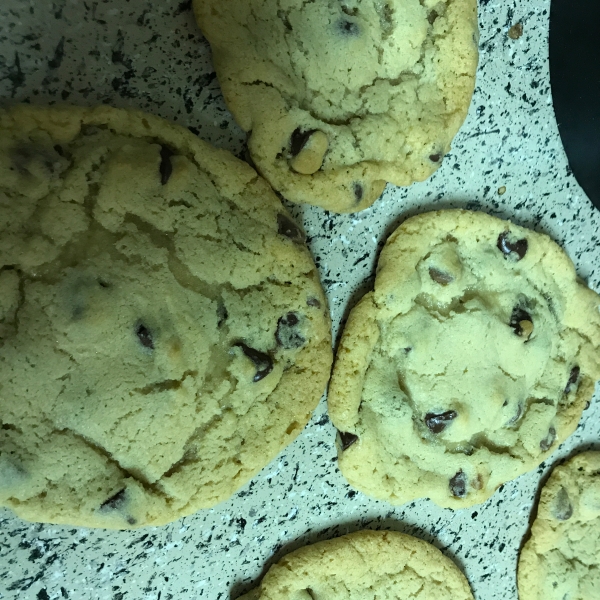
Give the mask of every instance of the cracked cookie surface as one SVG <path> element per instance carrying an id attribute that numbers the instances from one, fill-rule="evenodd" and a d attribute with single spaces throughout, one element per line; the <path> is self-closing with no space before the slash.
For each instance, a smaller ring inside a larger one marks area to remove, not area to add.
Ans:
<path id="1" fill-rule="evenodd" d="M 147 114 L 104 107 L 46 109 L 19 106 L 0 113 L 0 434 L 0 503 L 28 520 L 116 528 L 163 524 L 229 497 L 300 433 L 323 393 L 331 361 L 329 317 L 319 278 L 301 232 L 266 183 L 251 168 L 224 151 L 215 149 L 183 129 Z"/>
<path id="2" fill-rule="evenodd" d="M 328 395 L 328 411 L 339 432 L 338 451 L 340 469 L 351 484 L 363 492 L 396 504 L 427 496 L 441 506 L 458 508 L 485 501 L 497 487 L 538 465 L 573 432 L 600 376 L 600 297 L 578 281 L 571 260 L 549 237 L 481 213 L 448 209 L 409 218 L 390 236 L 379 258 L 374 291 L 365 295 L 351 312 L 340 343 Z"/>
<path id="3" fill-rule="evenodd" d="M 531 527 L 531 536 L 525 544 L 521 552 L 518 569 L 519 599 L 524 600 L 591 600 L 598 597 L 600 586 L 600 452 L 591 451 L 577 455 L 564 464 L 557 466 L 542 489 L 536 517 Z"/>
<path id="4" fill-rule="evenodd" d="M 375 531 L 365 530 L 304 547 L 289 554 L 271 567 L 258 587 L 239 599 L 245 600 L 394 600 L 398 598 L 426 600 L 472 600 L 473 596 L 467 581 L 456 565 L 431 544 L 408 535 L 392 531 Z"/>
<path id="5" fill-rule="evenodd" d="M 234 5 L 235 9 L 216 0 L 194 0 L 194 10 L 199 23 L 212 48 L 214 64 L 226 102 L 241 127 L 249 132 L 248 150 L 260 173 L 288 200 L 317 205 L 337 212 L 352 212 L 367 208 L 382 192 L 386 181 L 404 186 L 427 178 L 439 167 L 467 113 L 474 86 L 478 38 L 476 0 L 315 0 L 252 0 Z"/>

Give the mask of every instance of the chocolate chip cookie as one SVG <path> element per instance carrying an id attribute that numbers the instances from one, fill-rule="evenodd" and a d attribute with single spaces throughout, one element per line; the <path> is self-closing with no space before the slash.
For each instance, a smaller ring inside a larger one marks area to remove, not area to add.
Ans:
<path id="1" fill-rule="evenodd" d="M 600 452 L 586 452 L 576 456 L 563 465 L 556 467 L 541 492 L 536 518 L 531 527 L 531 536 L 525 544 L 521 552 L 518 569 L 519 599 L 524 600 L 591 600 L 599 596 L 600 584 Z"/>
<path id="2" fill-rule="evenodd" d="M 403 599 L 472 600 L 472 593 L 465 577 L 453 562 L 432 545 L 411 536 L 391 531 L 373 531 L 365 530 L 308 546 L 292 552 L 270 568 L 258 588 L 243 596 L 240 600 L 340 600 L 344 599 L 381 600 Z"/>
<path id="3" fill-rule="evenodd" d="M 339 431 L 339 468 L 352 485 L 370 495 L 398 504 L 420 497 L 429 497 L 441 506 L 457 508 L 483 502 L 503 483 L 538 465 L 574 430 L 600 376 L 600 297 L 578 280 L 571 260 L 549 237 L 481 213 L 449 209 L 408 218 L 389 238 L 379 259 L 374 291 L 365 295 L 351 313 L 338 350 L 328 400 L 331 419 Z"/>
<path id="4" fill-rule="evenodd" d="M 338 212 L 352 212 L 367 208 L 380 195 L 387 181 L 404 186 L 427 178 L 439 167 L 467 113 L 473 90 L 478 54 L 476 0 L 326 0 L 317 2 L 253 0 L 232 5 L 215 0 L 194 0 L 194 8 L 198 23 L 211 45 L 215 67 L 227 104 L 240 126 L 249 133 L 248 151 L 259 172 L 288 200 L 315 205 Z"/>
<path id="5" fill-rule="evenodd" d="M 0 503 L 28 520 L 116 528 L 163 524 L 229 497 L 301 432 L 323 392 L 331 363 L 329 316 L 318 276 L 301 231 L 265 182 L 250 167 L 224 151 L 214 149 L 184 129 L 147 114 L 101 107 L 93 109 L 16 107 L 0 113 Z"/>

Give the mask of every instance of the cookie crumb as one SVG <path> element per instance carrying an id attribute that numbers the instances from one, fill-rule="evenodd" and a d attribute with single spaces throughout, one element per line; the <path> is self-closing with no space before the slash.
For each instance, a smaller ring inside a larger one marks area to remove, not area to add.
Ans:
<path id="1" fill-rule="evenodd" d="M 523 32 L 523 26 L 521 22 L 519 22 L 514 25 L 508 30 L 508 37 L 514 40 L 518 39 L 522 36 Z"/>
<path id="2" fill-rule="evenodd" d="M 506 193 L 506 186 L 500 186 L 497 191 L 498 195 L 502 196 L 503 195 Z"/>

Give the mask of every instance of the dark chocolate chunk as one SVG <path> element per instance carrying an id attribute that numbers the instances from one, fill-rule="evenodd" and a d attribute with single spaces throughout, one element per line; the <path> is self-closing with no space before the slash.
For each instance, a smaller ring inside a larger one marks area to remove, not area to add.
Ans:
<path id="1" fill-rule="evenodd" d="M 546 437 L 540 441 L 540 447 L 542 451 L 547 451 L 552 446 L 556 439 L 556 431 L 554 427 L 550 427 L 548 433 Z"/>
<path id="2" fill-rule="evenodd" d="M 315 298 L 308 298 L 307 301 L 307 305 L 312 307 L 319 308 L 321 307 L 321 304 L 319 300 Z"/>
<path id="3" fill-rule="evenodd" d="M 563 487 L 561 487 L 556 496 L 553 503 L 552 512 L 557 520 L 564 521 L 570 519 L 573 514 L 573 507 L 570 501 L 567 490 Z"/>
<path id="4" fill-rule="evenodd" d="M 361 201 L 363 197 L 364 193 L 364 189 L 362 185 L 358 182 L 354 182 L 353 185 L 353 190 L 355 199 L 357 203 Z"/>
<path id="5" fill-rule="evenodd" d="M 461 469 L 450 479 L 449 483 L 449 487 L 452 494 L 456 497 L 463 498 L 466 494 L 467 478 L 465 473 Z"/>
<path id="6" fill-rule="evenodd" d="M 352 37 L 358 37 L 360 34 L 360 30 L 359 25 L 355 22 L 351 21 L 347 19 L 340 19 L 337 23 L 337 27 L 340 33 L 345 36 Z"/>
<path id="7" fill-rule="evenodd" d="M 454 280 L 453 276 L 443 271 L 437 269 L 433 267 L 429 267 L 429 274 L 432 280 L 441 285 L 446 286 Z"/>
<path id="8" fill-rule="evenodd" d="M 175 154 L 171 149 L 166 146 L 161 146 L 160 155 L 161 161 L 159 169 L 161 178 L 161 184 L 164 185 L 167 183 L 171 176 L 172 172 L 172 164 L 170 159 Z"/>
<path id="9" fill-rule="evenodd" d="M 98 283 L 100 286 L 101 287 L 105 289 L 110 287 L 110 285 L 108 282 L 101 278 L 98 278 Z"/>
<path id="10" fill-rule="evenodd" d="M 136 334 L 141 344 L 146 348 L 150 349 L 154 349 L 154 344 L 153 340 L 152 335 L 149 329 L 140 323 L 136 328 Z"/>
<path id="11" fill-rule="evenodd" d="M 223 302 L 219 300 L 217 307 L 217 315 L 218 319 L 217 324 L 218 327 L 221 327 L 223 323 L 227 320 L 228 316 L 228 312 Z"/>
<path id="12" fill-rule="evenodd" d="M 441 154 L 437 153 L 436 153 L 429 156 L 429 160 L 432 162 L 438 162 L 442 159 Z"/>
<path id="13" fill-rule="evenodd" d="M 253 378 L 253 382 L 258 382 L 267 376 L 273 370 L 273 363 L 271 357 L 267 354 L 266 354 L 248 346 L 242 342 L 239 342 L 234 345 L 241 348 L 244 353 L 254 364 L 256 368 L 256 372 Z"/>
<path id="14" fill-rule="evenodd" d="M 345 451 L 359 439 L 357 435 L 347 432 L 338 431 L 341 443 L 342 450 Z"/>
<path id="15" fill-rule="evenodd" d="M 128 524 L 133 525 L 137 523 L 137 521 L 134 517 L 130 516 L 128 516 L 127 519 L 126 518 Z"/>
<path id="16" fill-rule="evenodd" d="M 100 509 L 104 511 L 113 510 L 121 510 L 127 501 L 126 492 L 126 488 L 124 488 L 118 492 L 101 504 Z"/>
<path id="17" fill-rule="evenodd" d="M 427 18 L 429 23 L 432 25 L 438 17 L 439 16 L 437 12 L 435 10 L 431 10 L 428 14 L 428 16 Z"/>
<path id="18" fill-rule="evenodd" d="M 300 333 L 297 326 L 301 323 L 297 313 L 293 312 L 289 312 L 278 320 L 277 330 L 275 335 L 276 339 L 280 346 L 287 349 L 299 348 L 305 344 L 306 340 Z"/>
<path id="19" fill-rule="evenodd" d="M 571 370 L 569 378 L 567 384 L 565 388 L 565 393 L 567 394 L 571 392 L 572 386 L 576 384 L 579 378 L 580 372 L 580 367 L 574 366 Z"/>
<path id="20" fill-rule="evenodd" d="M 514 331 L 516 335 L 522 336 L 524 332 L 522 324 L 523 321 L 533 323 L 533 319 L 529 313 L 519 307 L 515 307 L 512 312 L 509 324 Z"/>
<path id="21" fill-rule="evenodd" d="M 316 130 L 314 129 L 303 131 L 302 132 L 300 128 L 296 128 L 293 132 L 290 138 L 290 152 L 292 156 L 297 156 L 305 146 L 311 136 Z"/>
<path id="22" fill-rule="evenodd" d="M 516 423 L 520 418 L 522 415 L 523 408 L 521 403 L 520 402 L 517 406 L 517 410 L 515 415 L 508 421 L 507 425 L 512 425 Z"/>
<path id="23" fill-rule="evenodd" d="M 59 156 L 64 157 L 64 151 L 62 147 L 62 146 L 58 145 L 54 145 L 54 149 L 57 153 Z"/>
<path id="24" fill-rule="evenodd" d="M 525 238 L 511 242 L 509 239 L 509 231 L 504 231 L 498 236 L 497 243 L 498 249 L 506 256 L 512 256 L 516 257 L 516 260 L 521 260 L 527 252 L 528 248 L 528 242 Z"/>
<path id="25" fill-rule="evenodd" d="M 302 231 L 290 218 L 283 214 L 279 213 L 277 217 L 278 227 L 278 233 L 290 239 L 296 243 L 303 244 L 305 239 Z"/>
<path id="26" fill-rule="evenodd" d="M 440 433 L 446 428 L 449 423 L 457 417 L 457 412 L 453 410 L 450 410 L 443 413 L 438 414 L 432 413 L 427 413 L 425 417 L 425 422 L 428 428 L 434 433 Z"/>

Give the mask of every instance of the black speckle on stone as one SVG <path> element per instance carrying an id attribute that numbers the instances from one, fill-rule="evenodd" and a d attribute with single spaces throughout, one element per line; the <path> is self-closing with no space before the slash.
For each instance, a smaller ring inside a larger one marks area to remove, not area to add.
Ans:
<path id="1" fill-rule="evenodd" d="M 45 588 L 43 588 L 37 593 L 36 598 L 39 600 L 50 600 L 50 597 L 47 592 Z"/>
<path id="2" fill-rule="evenodd" d="M 28 559 L 31 563 L 43 556 L 43 552 L 38 548 L 34 548 L 31 552 Z"/>
<path id="3" fill-rule="evenodd" d="M 48 67 L 51 69 L 55 69 L 59 68 L 62 62 L 64 55 L 64 49 L 65 37 L 63 36 L 60 40 L 55 50 L 53 58 L 48 62 Z"/>
<path id="4" fill-rule="evenodd" d="M 8 75 L 4 78 L 6 78 L 11 82 L 12 88 L 11 93 L 11 97 L 15 98 L 14 97 L 18 88 L 23 86 L 25 80 L 25 76 L 21 69 L 19 56 L 18 52 L 15 52 L 15 57 L 14 62 L 12 66 L 8 67 Z"/>
<path id="5" fill-rule="evenodd" d="M 63 598 L 68 599 L 69 598 L 67 590 L 63 587 L 60 588 L 61 594 L 61 595 Z"/>
<path id="6" fill-rule="evenodd" d="M 239 528 L 239 530 L 240 528 L 243 532 L 247 523 L 246 519 L 240 517 L 236 519 L 236 522 Z"/>
<path id="7" fill-rule="evenodd" d="M 192 0 L 185 0 L 181 2 L 180 2 L 177 8 L 174 13 L 174 16 L 178 16 L 184 12 L 190 11 L 192 7 Z"/>

